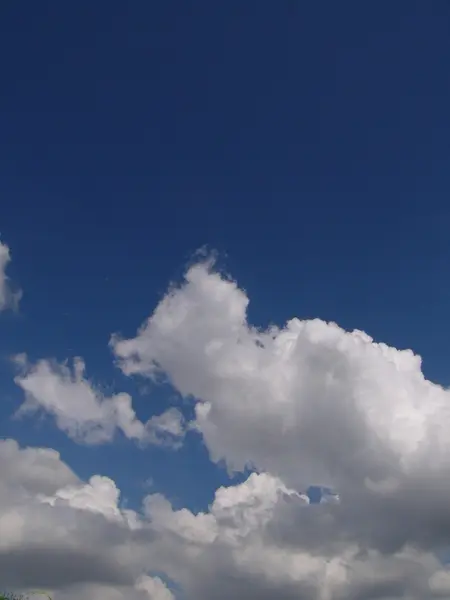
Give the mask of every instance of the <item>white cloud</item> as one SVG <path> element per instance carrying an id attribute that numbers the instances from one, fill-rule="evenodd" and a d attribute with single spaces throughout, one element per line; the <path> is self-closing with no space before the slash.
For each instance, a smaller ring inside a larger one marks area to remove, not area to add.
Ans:
<path id="1" fill-rule="evenodd" d="M 242 484 L 218 489 L 209 512 L 194 514 L 187 509 L 175 510 L 163 496 L 154 493 L 145 499 L 142 514 L 121 508 L 119 491 L 112 480 L 96 475 L 86 484 L 64 465 L 56 452 L 43 449 L 20 449 L 14 441 L 0 442 L 0 465 L 2 469 L 2 486 L 0 490 L 0 578 L 4 587 L 17 590 L 25 590 L 39 587 L 48 589 L 55 600 L 72 600 L 82 597 L 104 600 L 173 600 L 173 594 L 162 580 L 174 581 L 183 591 L 183 597 L 194 600 L 223 600 L 233 597 L 291 600 L 299 598 L 318 600 L 409 597 L 417 600 L 442 597 L 447 587 L 448 575 L 434 555 L 408 547 L 387 556 L 375 550 L 364 550 L 347 540 L 332 557 L 311 546 L 307 528 L 303 538 L 293 545 L 283 529 L 287 509 L 317 523 L 320 517 L 325 525 L 331 509 L 328 505 L 309 506 L 306 498 L 284 485 L 281 480 L 268 474 L 253 474 Z M 298 519 L 290 523 L 291 528 L 299 525 Z M 151 573 L 166 573 L 160 577 Z"/>
<path id="2" fill-rule="evenodd" d="M 12 308 L 16 307 L 21 297 L 21 292 L 18 290 L 13 292 L 9 284 L 9 280 L 6 274 L 7 267 L 11 260 L 10 250 L 8 246 L 0 241 L 0 311 L 4 310 L 11 307 Z"/>
<path id="3" fill-rule="evenodd" d="M 118 507 L 119 495 L 119 491 L 112 480 L 106 477 L 97 476 L 92 477 L 88 484 L 68 485 L 57 490 L 54 495 L 50 496 L 43 495 L 39 497 L 40 501 L 54 506 L 58 505 L 63 506 L 68 506 L 82 510 L 87 510 L 93 513 L 101 514 L 107 518 L 114 520 L 122 518 L 122 514 Z"/>
<path id="4" fill-rule="evenodd" d="M 236 285 L 199 264 L 187 272 L 186 284 L 167 295 L 135 338 L 128 340 L 113 339 L 113 347 L 124 373 L 148 375 L 164 372 L 183 395 L 196 397 L 197 426 L 203 435 L 214 460 L 225 459 L 231 469 L 242 470 L 249 464 L 276 474 L 295 486 L 313 483 L 336 486 L 351 484 L 363 488 L 368 480 L 376 484 L 409 472 L 419 460 L 444 464 L 450 456 L 450 439 L 446 433 L 450 420 L 450 393 L 423 378 L 420 358 L 409 351 L 400 351 L 375 342 L 361 331 L 346 332 L 333 323 L 293 319 L 283 328 L 260 332 L 249 326 L 246 321 L 247 297 Z"/>
<path id="5" fill-rule="evenodd" d="M 166 534 L 158 545 L 161 561 L 169 572 L 169 576 L 178 580 L 188 598 L 199 600 L 220 600 L 232 597 L 263 599 L 279 598 L 285 600 L 301 598 L 318 600 L 376 598 L 433 598 L 442 588 L 443 570 L 438 560 L 431 554 L 407 547 L 388 556 L 375 550 L 363 549 L 356 544 L 345 542 L 331 557 L 311 546 L 309 532 L 294 546 L 278 526 L 284 519 L 284 511 L 293 505 L 303 513 L 305 520 L 316 521 L 319 517 L 326 525 L 329 509 L 325 506 L 310 507 L 304 497 L 289 489 L 279 480 L 267 474 L 253 474 L 241 485 L 219 489 L 209 512 L 195 515 L 185 509 L 175 511 L 161 495 L 150 495 L 145 502 L 145 512 L 155 529 Z"/>
<path id="6" fill-rule="evenodd" d="M 428 426 L 437 413 L 447 414 L 447 392 L 425 380 L 420 371 L 420 359 L 408 351 L 402 352 L 377 343 L 361 332 L 346 333 L 333 323 L 293 319 L 283 328 L 260 333 L 246 323 L 247 296 L 235 284 L 197 264 L 186 274 L 186 284 L 167 295 L 135 338 L 128 340 L 113 339 L 113 348 L 125 373 L 151 375 L 164 371 L 182 394 L 197 398 L 197 422 L 215 460 L 224 458 L 232 469 L 242 470 L 249 461 L 264 469 L 281 473 L 290 479 L 328 483 L 337 477 L 341 481 L 344 476 L 354 479 L 375 476 L 380 466 L 376 446 L 393 453 L 404 468 L 426 435 Z M 360 472 L 353 452 L 364 450 L 364 463 Z M 436 418 L 436 432 L 447 446 L 445 433 Z"/>
<path id="7" fill-rule="evenodd" d="M 41 409 L 55 417 L 57 426 L 75 440 L 87 444 L 99 444 L 111 441 L 118 429 L 128 438 L 143 443 L 150 443 L 175 447 L 179 445 L 184 435 L 184 425 L 181 413 L 175 408 L 169 409 L 162 414 L 154 416 L 144 423 L 138 419 L 132 406 L 132 400 L 129 394 L 122 393 L 107 397 L 94 387 L 84 376 L 85 368 L 84 362 L 79 358 L 75 359 L 73 369 L 65 364 L 60 365 L 43 359 L 34 365 L 27 365 L 26 358 L 19 356 L 16 361 L 22 372 L 15 380 L 26 394 L 26 399 L 19 410 L 18 416 Z"/>
<path id="8" fill-rule="evenodd" d="M 328 560 L 326 570 L 341 573 L 344 598 L 349 596 L 348 568 L 355 572 L 351 585 L 359 589 L 365 570 L 375 573 L 386 571 L 386 559 L 397 574 L 410 564 L 415 576 L 373 580 L 374 597 L 399 597 L 410 587 L 423 596 L 430 592 L 425 582 L 430 568 L 416 566 L 419 554 L 431 562 L 430 553 L 448 546 L 450 535 L 448 504 L 450 497 L 450 391 L 423 378 L 420 358 L 408 349 L 403 351 L 376 343 L 362 331 L 346 332 L 333 323 L 292 319 L 282 328 L 259 331 L 247 323 L 248 296 L 234 283 L 213 272 L 208 264 L 190 267 L 183 285 L 172 288 L 134 338 L 126 340 L 114 336 L 111 343 L 124 374 L 151 377 L 166 376 L 183 396 L 192 398 L 196 414 L 196 428 L 203 437 L 214 462 L 225 461 L 231 471 L 243 471 L 247 466 L 269 474 L 299 493 L 310 483 L 328 486 L 335 490 L 319 508 L 306 512 L 295 503 L 287 503 L 269 527 L 271 534 L 280 540 L 280 563 L 286 567 L 285 583 L 297 562 L 286 548 L 298 549 L 302 568 Z M 268 547 L 261 543 L 262 563 L 269 569 Z M 310 577 L 302 575 L 299 580 L 310 590 Z M 412 547 L 423 549 L 415 556 Z M 209 564 L 213 551 L 204 560 Z M 259 555 L 253 548 L 252 558 Z"/>

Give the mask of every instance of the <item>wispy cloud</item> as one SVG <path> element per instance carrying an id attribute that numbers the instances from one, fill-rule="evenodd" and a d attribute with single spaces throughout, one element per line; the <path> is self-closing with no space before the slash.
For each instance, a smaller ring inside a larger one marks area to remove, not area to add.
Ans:
<path id="1" fill-rule="evenodd" d="M 129 394 L 121 393 L 107 397 L 85 377 L 85 366 L 82 359 L 76 357 L 72 367 L 47 360 L 42 360 L 33 365 L 28 364 L 26 357 L 20 355 L 15 361 L 21 372 L 15 379 L 16 383 L 25 393 L 26 399 L 15 416 L 21 416 L 39 411 L 44 411 L 55 418 L 56 425 L 75 441 L 91 445 L 100 444 L 112 441 L 117 431 L 121 431 L 124 436 L 143 444 L 149 443 L 174 447 L 179 447 L 185 434 L 183 417 L 177 409 L 170 408 L 161 414 L 154 416 L 144 423 L 138 419 L 132 406 L 132 399 Z"/>

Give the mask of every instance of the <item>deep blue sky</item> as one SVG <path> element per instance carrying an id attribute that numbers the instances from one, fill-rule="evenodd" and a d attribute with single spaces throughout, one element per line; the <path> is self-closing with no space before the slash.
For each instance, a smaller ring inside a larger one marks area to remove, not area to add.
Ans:
<path id="1" fill-rule="evenodd" d="M 450 6 L 447 0 L 345 1 L 152 1 L 80 0 L 73 2 L 25 0 L 0 4 L 0 233 L 13 252 L 12 275 L 25 291 L 19 315 L 2 317 L 1 356 L 24 350 L 34 358 L 83 356 L 94 379 L 124 390 L 129 384 L 114 370 L 107 345 L 110 334 L 118 330 L 130 336 L 199 247 L 206 245 L 219 252 L 220 261 L 248 292 L 251 299 L 250 317 L 255 324 L 280 323 L 293 316 L 330 318 L 346 328 L 357 327 L 396 347 L 411 347 L 422 355 L 427 376 L 449 384 L 450 222 Z M 51 438 L 80 470 L 104 472 L 118 464 L 117 481 L 128 478 L 131 488 L 148 471 L 163 487 L 165 470 L 176 469 L 179 475 L 168 494 L 179 495 L 196 460 L 206 468 L 205 491 L 210 489 L 215 475 L 198 448 L 175 457 L 151 450 L 130 475 L 129 461 L 135 450 L 112 447 L 99 449 L 92 467 L 91 450 L 75 450 L 62 434 Z M 44 443 L 45 433 L 34 424 L 24 427 L 6 421 L 16 401 L 9 368 L 2 365 L 2 383 L 7 393 L 2 428 L 27 443 Z M 204 503 L 202 492 L 191 493 L 187 503 Z"/>

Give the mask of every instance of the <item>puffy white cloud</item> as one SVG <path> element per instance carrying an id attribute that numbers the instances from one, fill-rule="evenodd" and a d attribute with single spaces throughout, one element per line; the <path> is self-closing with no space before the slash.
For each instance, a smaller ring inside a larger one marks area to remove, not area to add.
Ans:
<path id="1" fill-rule="evenodd" d="M 25 356 L 16 357 L 16 363 L 23 371 L 15 380 L 26 394 L 26 399 L 17 414 L 21 415 L 39 410 L 43 410 L 55 417 L 57 426 L 75 440 L 87 444 L 99 444 L 111 441 L 118 429 L 128 438 L 143 443 L 150 443 L 175 447 L 179 445 L 184 435 L 184 426 L 182 414 L 175 408 L 168 409 L 163 414 L 154 416 L 144 423 L 138 419 L 132 406 L 132 400 L 129 394 L 123 393 L 107 397 L 92 385 L 84 376 L 85 368 L 84 362 L 79 358 L 75 359 L 73 369 L 65 364 L 61 365 L 43 359 L 34 365 L 28 365 Z"/>
<path id="2" fill-rule="evenodd" d="M 52 506 L 61 505 L 101 514 L 110 519 L 117 520 L 122 518 L 122 514 L 118 507 L 119 495 L 119 491 L 112 480 L 106 477 L 97 476 L 93 476 L 88 484 L 68 485 L 57 490 L 53 496 L 40 496 L 39 498 L 42 502 L 50 504 Z"/>
<path id="3" fill-rule="evenodd" d="M 231 469 L 242 470 L 249 465 L 278 474 L 285 480 L 295 484 L 316 483 L 335 486 L 350 483 L 363 486 L 368 479 L 375 483 L 408 471 L 420 460 L 446 461 L 450 454 L 450 439 L 445 431 L 450 419 L 450 393 L 425 379 L 420 370 L 421 360 L 410 351 L 400 351 L 375 342 L 361 331 L 346 332 L 333 323 L 293 319 L 282 329 L 275 328 L 261 332 L 249 326 L 246 321 L 247 297 L 233 282 L 225 280 L 201 264 L 188 270 L 185 284 L 167 295 L 135 338 L 128 340 L 113 339 L 113 347 L 124 373 L 150 375 L 164 372 L 183 395 L 196 397 L 197 426 L 203 435 L 214 460 L 225 459 Z"/>
<path id="4" fill-rule="evenodd" d="M 6 270 L 11 258 L 10 250 L 8 246 L 0 241 L 0 311 L 10 307 L 14 308 L 20 300 L 21 292 L 17 289 L 14 293 L 10 287 L 8 278 L 6 274 Z"/>
<path id="5" fill-rule="evenodd" d="M 204 439 L 214 462 L 225 461 L 230 471 L 243 471 L 247 466 L 268 474 L 300 494 L 310 483 L 328 486 L 334 490 L 320 506 L 305 510 L 303 504 L 296 501 L 284 502 L 269 519 L 258 547 L 242 546 L 240 559 L 257 580 L 238 593 L 261 598 L 274 594 L 274 580 L 288 587 L 278 597 L 298 597 L 300 588 L 305 597 L 322 598 L 361 597 L 424 597 L 434 594 L 427 581 L 439 567 L 433 553 L 449 545 L 450 523 L 448 508 L 450 497 L 450 391 L 423 378 L 420 358 L 409 350 L 398 350 L 376 342 L 362 331 L 346 332 L 332 322 L 292 319 L 283 328 L 257 329 L 247 323 L 248 298 L 236 283 L 213 271 L 208 263 L 191 266 L 182 285 L 171 289 L 133 339 L 112 338 L 111 343 L 123 373 L 156 378 L 166 376 L 181 394 L 191 398 L 195 406 L 195 427 Z M 230 574 L 237 565 L 216 541 L 201 560 L 231 596 L 239 590 L 224 583 L 245 578 L 241 569 L 231 578 Z M 312 582 L 329 575 L 334 583 L 319 593 Z M 270 571 L 271 559 L 280 569 L 266 587 L 258 587 Z M 219 558 L 225 561 L 223 580 L 211 562 Z M 212 597 L 208 591 L 196 588 L 196 597 Z M 267 540 L 278 540 L 276 553 Z M 260 559 L 260 572 L 253 562 Z"/>
<path id="6" fill-rule="evenodd" d="M 197 265 L 187 272 L 185 285 L 168 293 L 134 340 L 113 339 L 113 346 L 124 373 L 150 375 L 164 371 L 182 394 L 196 397 L 197 427 L 204 436 L 214 460 L 225 459 L 232 469 L 242 470 L 248 464 L 279 474 L 294 484 L 315 482 L 334 485 L 349 482 L 363 486 L 369 478 L 375 486 L 387 481 L 387 474 L 393 476 L 410 471 L 419 460 L 438 460 L 441 466 L 450 455 L 450 439 L 446 433 L 446 426 L 450 421 L 450 393 L 423 378 L 420 358 L 409 351 L 400 351 L 375 342 L 361 331 L 346 332 L 333 323 L 293 319 L 283 328 L 260 332 L 248 325 L 246 319 L 247 297 L 234 283 L 223 279 L 203 265 Z"/>
<path id="7" fill-rule="evenodd" d="M 145 512 L 155 529 L 166 534 L 158 545 L 161 559 L 172 578 L 177 579 L 188 598 L 199 600 L 225 599 L 231 597 L 242 597 L 268 600 L 275 597 L 284 600 L 302 598 L 314 600 L 377 598 L 391 599 L 408 597 L 418 599 L 438 597 L 446 583 L 446 573 L 436 557 L 408 546 L 388 556 L 376 550 L 364 549 L 345 540 L 329 556 L 320 548 L 311 546 L 309 531 L 305 529 L 303 538 L 292 544 L 282 528 L 286 510 L 293 506 L 304 515 L 305 521 L 321 522 L 325 526 L 330 509 L 325 505 L 309 506 L 306 498 L 286 486 L 278 479 L 267 474 L 252 474 L 243 484 L 218 489 L 209 512 L 195 515 L 185 509 L 174 511 L 168 502 L 159 495 L 149 496 L 145 502 Z M 298 520 L 290 523 L 291 528 L 298 526 Z"/>

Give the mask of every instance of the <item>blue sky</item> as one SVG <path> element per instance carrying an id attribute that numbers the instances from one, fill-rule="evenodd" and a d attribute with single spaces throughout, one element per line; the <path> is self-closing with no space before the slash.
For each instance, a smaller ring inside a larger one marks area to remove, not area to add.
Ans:
<path id="1" fill-rule="evenodd" d="M 178 452 L 151 444 L 144 449 L 119 434 L 112 443 L 91 446 L 77 443 L 57 427 L 51 415 L 10 419 L 24 399 L 9 357 L 26 352 L 30 366 L 40 359 L 69 360 L 83 356 L 89 381 L 107 395 L 128 392 L 141 422 L 176 405 L 189 420 L 192 408 L 177 385 L 156 386 L 143 377 L 130 377 L 119 368 L 110 340 L 113 333 L 133 339 L 139 326 L 151 315 L 173 282 L 178 285 L 200 249 L 216 253 L 218 271 L 229 274 L 249 298 L 248 321 L 257 327 L 282 326 L 291 318 L 332 320 L 345 330 L 359 329 L 390 346 L 422 355 L 425 378 L 447 386 L 450 328 L 448 324 L 450 239 L 449 183 L 449 7 L 447 1 L 305 2 L 115 1 L 25 2 L 4 4 L 0 10 L 1 93 L 0 98 L 0 235 L 13 256 L 7 272 L 14 287 L 24 290 L 18 311 L 3 311 L 0 326 L 1 435 L 25 446 L 46 446 L 60 450 L 62 458 L 84 481 L 97 472 L 114 480 L 134 510 L 149 491 L 164 494 L 177 509 L 206 510 L 219 486 L 233 484 L 223 467 L 210 460 L 212 442 L 190 432 Z M 235 484 L 248 476 L 238 472 Z"/>

